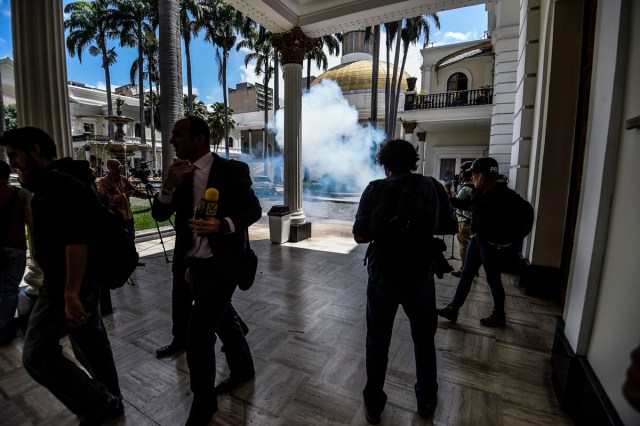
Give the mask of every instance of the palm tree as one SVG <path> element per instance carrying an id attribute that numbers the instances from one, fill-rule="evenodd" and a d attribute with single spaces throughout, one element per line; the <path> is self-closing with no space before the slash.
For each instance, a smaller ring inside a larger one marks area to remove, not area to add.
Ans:
<path id="1" fill-rule="evenodd" d="M 191 67 L 190 44 L 193 37 L 197 37 L 198 31 L 198 27 L 197 22 L 202 20 L 203 8 L 199 1 L 193 0 L 180 0 L 180 25 L 182 38 L 184 42 L 185 50 L 187 72 L 188 106 L 188 115 L 193 115 L 194 97 L 192 91 L 192 74 Z"/>
<path id="2" fill-rule="evenodd" d="M 208 120 L 209 113 L 206 106 L 203 101 L 198 100 L 197 95 L 193 95 L 190 102 L 188 95 L 184 95 L 183 100 L 184 108 L 184 112 L 185 116 L 189 115 L 193 115 L 201 118 L 206 121 Z M 191 108 L 191 112 L 189 112 L 189 108 Z"/>
<path id="3" fill-rule="evenodd" d="M 211 134 L 211 143 L 216 151 L 220 143 L 226 136 L 228 131 L 227 127 L 231 129 L 235 128 L 236 123 L 233 119 L 233 109 L 226 107 L 223 103 L 217 102 L 209 106 L 211 107 L 211 111 L 208 116 L 207 122 L 208 122 Z"/>
<path id="4" fill-rule="evenodd" d="M 107 39 L 116 36 L 108 18 L 112 11 L 108 7 L 108 2 L 104 0 L 97 0 L 90 2 L 82 0 L 67 4 L 63 11 L 70 16 L 65 22 L 65 27 L 70 31 L 65 43 L 71 57 L 77 55 L 80 62 L 82 62 L 81 56 L 84 49 L 88 47 L 89 53 L 94 57 L 99 56 L 104 70 L 107 98 L 107 115 L 113 115 L 112 95 L 110 77 L 110 66 L 116 62 L 117 53 L 114 48 L 108 48 Z M 108 129 L 108 134 L 110 138 L 114 137 L 113 123 L 109 122 Z"/>
<path id="5" fill-rule="evenodd" d="M 311 60 L 315 61 L 318 68 L 326 71 L 328 67 L 328 62 L 327 57 L 324 51 L 324 47 L 326 46 L 330 54 L 338 57 L 340 50 L 341 35 L 327 35 L 319 37 L 314 40 L 314 48 L 305 55 L 307 62 L 307 90 L 310 90 L 311 78 Z"/>
<path id="6" fill-rule="evenodd" d="M 173 124 L 183 115 L 183 105 L 180 38 L 179 17 L 179 10 L 178 3 L 174 0 L 158 0 L 159 30 L 159 60 L 160 78 L 162 90 L 161 117 L 163 153 L 163 170 L 166 171 L 173 162 L 175 151 L 170 143 Z"/>
<path id="7" fill-rule="evenodd" d="M 438 15 L 436 13 L 406 19 L 404 22 L 404 28 L 402 28 L 400 36 L 402 40 L 403 56 L 398 80 L 395 89 L 395 94 L 392 100 L 390 116 L 391 130 L 391 135 L 395 134 L 395 130 L 399 98 L 400 93 L 401 79 L 404 72 L 409 47 L 412 43 L 414 45 L 423 37 L 423 49 L 427 46 L 430 40 L 430 26 L 428 20 L 432 20 L 436 28 L 440 29 L 440 23 Z M 397 63 L 393 66 L 397 67 Z"/>
<path id="8" fill-rule="evenodd" d="M 218 78 L 223 90 L 223 100 L 224 108 L 228 109 L 227 78 L 227 62 L 230 51 L 236 43 L 238 33 L 244 35 L 249 33 L 252 26 L 252 22 L 231 6 L 219 0 L 206 0 L 204 5 L 205 9 L 202 19 L 198 24 L 198 29 L 203 29 L 205 32 L 205 40 L 212 43 L 216 48 L 216 60 L 218 64 Z M 229 135 L 228 114 L 224 114 L 225 124 L 225 156 L 229 158 Z"/>
<path id="9" fill-rule="evenodd" d="M 267 159 L 268 115 L 269 108 L 268 97 L 268 84 L 274 72 L 274 67 L 270 64 L 276 54 L 271 41 L 271 32 L 259 25 L 258 31 L 254 30 L 249 36 L 238 43 L 237 50 L 244 48 L 252 49 L 253 51 L 247 54 L 244 59 L 244 64 L 248 67 L 250 63 L 255 62 L 254 71 L 257 76 L 263 75 L 264 100 L 263 150 L 264 169 L 266 175 L 268 157 Z"/>
<path id="10" fill-rule="evenodd" d="M 143 72 L 143 76 L 148 79 L 149 87 L 150 99 L 153 99 L 153 83 L 158 84 L 159 80 L 158 57 L 159 53 L 158 40 L 154 31 L 148 30 L 146 34 L 143 50 L 147 58 L 147 65 Z M 147 102 L 145 98 L 145 105 L 149 104 L 150 110 L 150 114 L 145 114 L 145 123 L 149 123 L 151 135 L 152 153 L 152 165 L 154 170 L 156 167 L 156 151 L 154 102 Z M 140 64 L 138 57 L 133 62 L 130 71 L 130 78 L 132 83 L 135 83 L 136 76 L 139 72 Z M 148 116 L 149 121 L 146 120 Z"/>
<path id="11" fill-rule="evenodd" d="M 112 25 L 118 30 L 120 37 L 120 46 L 138 47 L 138 62 L 143 64 L 144 58 L 144 43 L 145 35 L 151 27 L 147 21 L 157 15 L 157 10 L 151 0 L 105 0 L 114 7 L 110 17 Z M 144 121 L 144 84 L 143 67 L 138 67 L 139 103 L 139 115 L 141 144 L 146 144 L 146 139 Z"/>

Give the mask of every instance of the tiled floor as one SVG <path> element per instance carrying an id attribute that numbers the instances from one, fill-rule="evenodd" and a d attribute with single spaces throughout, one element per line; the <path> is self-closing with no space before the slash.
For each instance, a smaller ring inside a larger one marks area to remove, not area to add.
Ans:
<path id="1" fill-rule="evenodd" d="M 298 243 L 270 244 L 267 225 L 265 217 L 251 229 L 252 244 L 260 259 L 257 283 L 249 292 L 235 292 L 234 304 L 251 329 L 248 338 L 258 372 L 256 378 L 231 395 L 219 398 L 220 411 L 214 416 L 213 424 L 228 425 L 367 425 L 361 395 L 365 379 L 364 357 L 366 272 L 362 260 L 366 246 L 357 246 L 352 239 L 349 223 L 333 221 L 313 222 L 313 238 Z M 572 423 L 560 412 L 549 380 L 549 361 L 556 316 L 562 312 L 554 303 L 524 296 L 508 274 L 503 276 L 507 293 L 508 327 L 497 330 L 479 326 L 479 319 L 491 310 L 491 298 L 482 273 L 475 284 L 456 325 L 441 319 L 436 337 L 439 373 L 439 403 L 432 423 L 438 425 L 563 425 Z M 147 266 L 138 268 L 134 277 L 135 284 L 112 292 L 115 313 L 105 317 L 117 363 L 126 405 L 126 415 L 110 423 L 116 425 L 184 425 L 191 401 L 185 355 L 159 360 L 153 355 L 156 348 L 170 341 L 171 273 L 157 239 L 138 244 Z M 22 340 L 17 338 L 11 345 L 0 348 L 0 425 L 75 425 L 79 420 L 26 374 L 20 363 Z M 385 389 L 389 398 L 381 423 L 391 425 L 425 424 L 415 413 L 413 352 L 408 322 L 400 309 L 396 320 Z M 437 281 L 438 304 L 451 300 L 457 280 L 449 275 Z M 224 357 L 218 357 L 219 379 L 228 376 Z M 166 239 L 167 248 L 173 246 L 172 238 Z"/>

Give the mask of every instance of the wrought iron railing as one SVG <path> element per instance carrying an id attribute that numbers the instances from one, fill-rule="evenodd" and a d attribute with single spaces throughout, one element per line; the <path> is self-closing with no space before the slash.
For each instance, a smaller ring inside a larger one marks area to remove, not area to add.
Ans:
<path id="1" fill-rule="evenodd" d="M 493 87 L 462 91 L 456 91 L 423 95 L 417 95 L 412 109 L 432 109 L 453 107 L 466 106 L 483 105 L 492 104 L 493 100 Z"/>

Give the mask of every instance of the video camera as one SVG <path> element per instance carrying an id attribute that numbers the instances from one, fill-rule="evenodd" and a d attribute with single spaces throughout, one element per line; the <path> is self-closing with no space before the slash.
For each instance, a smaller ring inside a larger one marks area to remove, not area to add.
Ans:
<path id="1" fill-rule="evenodd" d="M 145 161 L 140 163 L 138 167 L 130 169 L 130 174 L 135 178 L 140 180 L 144 184 L 149 184 L 149 176 L 151 175 L 151 171 L 148 167 L 149 161 Z"/>

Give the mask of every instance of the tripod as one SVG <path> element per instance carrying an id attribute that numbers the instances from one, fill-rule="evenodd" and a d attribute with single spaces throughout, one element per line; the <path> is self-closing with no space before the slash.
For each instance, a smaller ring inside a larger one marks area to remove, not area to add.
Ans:
<path id="1" fill-rule="evenodd" d="M 451 255 L 445 260 L 462 260 L 454 256 L 454 251 L 455 235 L 452 235 L 451 251 Z M 443 241 L 444 239 L 444 234 L 443 236 Z"/>
<path id="2" fill-rule="evenodd" d="M 153 205 L 152 200 L 155 196 L 157 194 L 157 190 L 153 186 L 147 179 L 141 179 L 137 186 L 141 186 L 148 195 L 148 201 L 151 209 Z M 169 259 L 160 228 L 158 222 L 154 219 L 155 224 L 163 251 L 165 257 L 166 263 L 171 263 L 171 260 Z M 174 229 L 176 228 L 173 223 L 169 218 L 169 222 Z"/>

